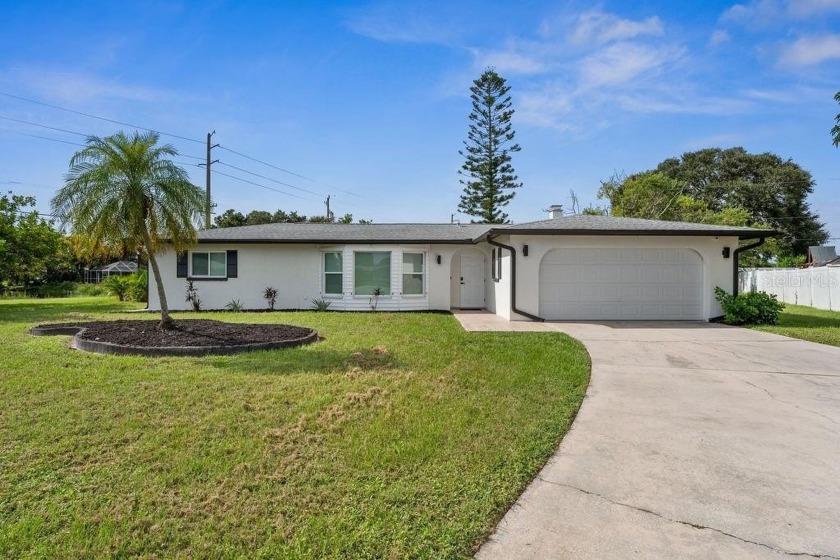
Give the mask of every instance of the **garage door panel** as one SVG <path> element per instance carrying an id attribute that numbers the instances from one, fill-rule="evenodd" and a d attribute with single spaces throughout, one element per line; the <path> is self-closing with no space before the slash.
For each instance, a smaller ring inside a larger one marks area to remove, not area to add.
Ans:
<path id="1" fill-rule="evenodd" d="M 540 315 L 548 319 L 585 320 L 644 320 L 648 319 L 695 320 L 703 318 L 703 268 L 701 259 L 696 252 L 686 249 L 555 249 L 546 254 L 540 266 Z"/>
<path id="2" fill-rule="evenodd" d="M 606 283 L 616 283 L 620 281 L 620 269 L 616 267 L 611 267 L 607 266 L 597 265 L 598 272 L 596 281 Z"/>
<path id="3" fill-rule="evenodd" d="M 619 272 L 619 281 L 624 283 L 631 282 L 636 283 L 640 280 L 640 276 L 641 270 L 636 266 L 622 266 Z"/>

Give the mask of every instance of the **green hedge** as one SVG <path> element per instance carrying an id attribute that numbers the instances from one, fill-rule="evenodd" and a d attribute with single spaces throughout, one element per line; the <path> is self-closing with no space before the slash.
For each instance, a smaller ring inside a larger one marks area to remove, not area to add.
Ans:
<path id="1" fill-rule="evenodd" d="M 721 304 L 725 313 L 724 322 L 730 325 L 774 325 L 778 323 L 779 315 L 784 308 L 784 304 L 778 301 L 775 295 L 768 294 L 760 291 L 743 293 L 733 296 L 718 286 L 715 290 L 716 298 Z"/>

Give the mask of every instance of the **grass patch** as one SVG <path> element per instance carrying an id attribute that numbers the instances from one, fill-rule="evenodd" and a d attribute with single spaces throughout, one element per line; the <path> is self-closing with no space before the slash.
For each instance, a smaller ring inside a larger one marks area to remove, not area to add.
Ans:
<path id="1" fill-rule="evenodd" d="M 200 358 L 146 358 L 87 354 L 70 350 L 64 337 L 29 337 L 29 326 L 47 321 L 127 317 L 104 312 L 139 307 L 100 298 L 0 301 L 0 488 L 0 557 L 178 557 L 331 558 L 469 557 L 555 449 L 579 407 L 588 381 L 589 359 L 581 344 L 560 333 L 464 333 L 453 317 L 439 314 L 241 313 L 176 314 L 238 322 L 279 322 L 316 328 L 326 340 L 302 348 Z"/>
<path id="2" fill-rule="evenodd" d="M 840 346 L 840 312 L 816 309 L 811 307 L 787 304 L 779 317 L 779 323 L 775 325 L 756 326 L 750 328 L 763 331 L 834 346 Z"/>

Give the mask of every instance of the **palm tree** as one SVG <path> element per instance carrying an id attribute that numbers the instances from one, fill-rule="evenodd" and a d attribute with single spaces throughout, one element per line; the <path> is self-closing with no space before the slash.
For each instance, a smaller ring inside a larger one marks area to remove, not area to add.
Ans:
<path id="1" fill-rule="evenodd" d="M 130 136 L 120 132 L 105 138 L 90 136 L 86 142 L 87 146 L 73 155 L 64 185 L 51 201 L 53 211 L 63 224 L 70 224 L 72 233 L 83 234 L 94 244 L 122 245 L 131 253 L 140 247 L 144 247 L 156 283 L 161 307 L 160 329 L 172 329 L 175 322 L 170 318 L 164 287 L 155 255 L 168 242 L 177 252 L 195 242 L 196 231 L 194 223 L 200 217 L 204 200 L 203 190 L 189 182 L 187 172 L 167 158 L 179 155 L 171 145 L 158 146 L 159 134 L 152 132 Z"/>

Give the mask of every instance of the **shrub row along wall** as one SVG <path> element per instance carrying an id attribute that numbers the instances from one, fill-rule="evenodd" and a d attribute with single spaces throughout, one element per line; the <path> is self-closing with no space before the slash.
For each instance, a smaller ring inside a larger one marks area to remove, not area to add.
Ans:
<path id="1" fill-rule="evenodd" d="M 768 268 L 764 269 L 745 269 L 740 272 L 739 281 L 739 291 L 762 291 L 776 295 L 779 300 L 786 303 L 808 306 L 826 310 L 840 310 L 840 267 L 816 267 L 818 268 L 794 269 Z"/>

